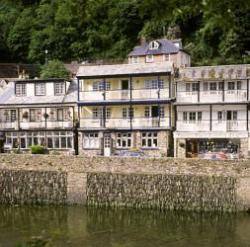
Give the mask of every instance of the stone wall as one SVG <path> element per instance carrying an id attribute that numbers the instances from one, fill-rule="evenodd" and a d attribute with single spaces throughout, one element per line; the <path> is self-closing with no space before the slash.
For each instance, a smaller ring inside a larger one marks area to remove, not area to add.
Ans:
<path id="1" fill-rule="evenodd" d="M 66 203 L 67 193 L 67 178 L 66 173 L 62 172 L 44 171 L 34 171 L 12 170 L 0 170 L 0 204 L 8 204 L 12 205 L 17 204 L 62 204 Z"/>
<path id="2" fill-rule="evenodd" d="M 87 201 L 88 205 L 103 206 L 120 206 L 140 208 L 152 208 L 178 210 L 213 211 L 237 211 L 236 190 L 236 179 L 228 177 L 219 177 L 176 175 L 148 175 L 97 173 L 88 174 L 87 189 Z"/>
<path id="3" fill-rule="evenodd" d="M 0 204 L 73 204 L 103 206 L 121 206 L 126 207 L 205 211 L 229 211 L 250 210 L 250 164 L 249 160 L 219 162 L 194 159 L 166 159 L 118 158 L 57 156 L 41 155 L 0 155 Z"/>

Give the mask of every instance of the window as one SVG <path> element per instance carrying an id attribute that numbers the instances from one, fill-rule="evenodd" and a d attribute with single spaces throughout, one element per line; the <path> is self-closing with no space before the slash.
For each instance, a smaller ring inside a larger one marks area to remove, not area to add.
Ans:
<path id="1" fill-rule="evenodd" d="M 202 112 L 198 112 L 197 115 L 197 120 L 200 121 L 202 120 Z"/>
<path id="2" fill-rule="evenodd" d="M 44 96 L 46 94 L 45 89 L 45 83 L 36 83 L 35 86 L 35 95 L 38 96 Z"/>
<path id="3" fill-rule="evenodd" d="M 186 121 L 187 121 L 187 112 L 183 112 L 183 120 Z"/>
<path id="4" fill-rule="evenodd" d="M 233 111 L 233 120 L 237 120 L 237 114 L 238 116 L 237 112 L 238 111 Z"/>
<path id="5" fill-rule="evenodd" d="M 154 41 L 153 41 L 149 43 L 149 49 L 152 50 L 157 50 L 158 49 L 160 44 L 158 43 L 160 42 Z"/>
<path id="6" fill-rule="evenodd" d="M 58 82 L 54 83 L 54 91 L 55 95 L 63 95 L 65 92 L 65 83 L 63 82 Z"/>
<path id="7" fill-rule="evenodd" d="M 63 121 L 64 119 L 64 114 L 62 113 L 64 113 L 63 110 L 64 109 L 57 109 L 57 121 Z"/>
<path id="8" fill-rule="evenodd" d="M 150 107 L 149 106 L 145 106 L 144 111 L 144 116 L 146 117 L 150 117 Z"/>
<path id="9" fill-rule="evenodd" d="M 222 121 L 223 117 L 223 115 L 222 111 L 218 111 L 217 113 L 217 117 L 218 121 Z"/>
<path id="10" fill-rule="evenodd" d="M 111 117 L 111 108 L 106 108 L 106 119 L 110 119 Z"/>
<path id="11" fill-rule="evenodd" d="M 128 148 L 132 147 L 132 137 L 131 133 L 117 133 L 116 138 L 116 144 L 117 148 Z"/>
<path id="12" fill-rule="evenodd" d="M 151 54 L 150 54 L 146 56 L 146 62 L 153 62 L 154 60 L 154 56 Z"/>
<path id="13" fill-rule="evenodd" d="M 129 117 L 133 118 L 134 116 L 134 108 L 130 107 L 126 107 L 122 109 L 122 116 L 124 119 L 131 118 Z"/>
<path id="14" fill-rule="evenodd" d="M 84 133 L 83 136 L 83 148 L 94 149 L 99 148 L 100 144 L 98 134 L 97 132 L 92 132 L 94 133 Z"/>
<path id="15" fill-rule="evenodd" d="M 228 90 L 234 90 L 235 88 L 235 83 L 233 82 L 228 82 Z"/>
<path id="16" fill-rule="evenodd" d="M 162 119 L 163 118 L 165 117 L 165 107 L 164 106 L 160 106 L 160 107 L 159 111 L 160 109 L 159 114 Z"/>
<path id="17" fill-rule="evenodd" d="M 192 91 L 199 91 L 199 83 L 192 83 Z"/>
<path id="18" fill-rule="evenodd" d="M 34 109 L 30 109 L 30 115 L 29 113 L 30 118 L 30 122 L 36 122 L 36 110 Z"/>
<path id="19" fill-rule="evenodd" d="M 189 120 L 191 121 L 195 121 L 196 119 L 196 112 L 190 112 L 189 115 Z"/>
<path id="20" fill-rule="evenodd" d="M 203 89 L 204 91 L 208 91 L 208 84 L 209 83 L 205 82 L 203 84 Z"/>
<path id="21" fill-rule="evenodd" d="M 191 83 L 186 83 L 186 92 L 190 92 L 191 90 Z"/>
<path id="22" fill-rule="evenodd" d="M 216 91 L 217 89 L 217 83 L 215 82 L 211 82 L 210 85 L 210 91 Z"/>
<path id="23" fill-rule="evenodd" d="M 16 84 L 16 96 L 26 96 L 26 84 Z"/>
<path id="24" fill-rule="evenodd" d="M 158 132 L 142 132 L 142 147 L 147 148 L 156 148 L 158 146 L 157 133 Z"/>
<path id="25" fill-rule="evenodd" d="M 106 90 L 110 90 L 111 88 L 111 84 L 110 82 L 98 81 L 97 82 L 93 82 L 92 87 L 93 91 L 103 91 L 104 89 L 104 84 L 106 84 Z"/>
<path id="26" fill-rule="evenodd" d="M 219 82 L 219 90 L 222 90 L 220 91 L 224 90 L 224 82 Z"/>
<path id="27" fill-rule="evenodd" d="M 145 80 L 144 82 L 146 90 L 147 89 L 157 89 L 159 88 L 163 89 L 164 87 L 164 80 L 161 80 L 155 79 L 153 80 Z"/>
<path id="28" fill-rule="evenodd" d="M 102 118 L 103 114 L 103 108 L 93 108 L 92 111 L 92 115 L 93 119 L 98 119 Z"/>
<path id="29" fill-rule="evenodd" d="M 11 110 L 10 113 L 10 118 L 11 122 L 15 122 L 16 120 L 16 110 Z"/>
<path id="30" fill-rule="evenodd" d="M 166 61 L 170 61 L 170 54 L 165 54 L 164 57 L 165 62 Z"/>
<path id="31" fill-rule="evenodd" d="M 139 63 L 139 56 L 133 56 L 131 57 L 132 59 L 132 63 Z"/>
<path id="32" fill-rule="evenodd" d="M 237 90 L 241 90 L 241 81 L 237 81 Z"/>

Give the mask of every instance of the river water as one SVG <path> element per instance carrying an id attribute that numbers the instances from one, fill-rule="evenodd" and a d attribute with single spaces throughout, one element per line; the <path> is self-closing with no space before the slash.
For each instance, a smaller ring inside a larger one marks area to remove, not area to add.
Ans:
<path id="1" fill-rule="evenodd" d="M 26 206 L 14 207 L 0 206 L 0 247 L 26 247 L 35 246 L 39 247 L 43 246 L 64 247 L 68 246 L 79 247 L 157 247 L 165 246 L 172 247 L 186 246 L 184 247 L 208 246 L 235 247 L 250 246 L 250 215 L 241 213 L 237 214 L 202 213 L 186 212 L 163 212 L 147 210 L 109 209 L 99 209 L 80 207 L 34 207 Z"/>

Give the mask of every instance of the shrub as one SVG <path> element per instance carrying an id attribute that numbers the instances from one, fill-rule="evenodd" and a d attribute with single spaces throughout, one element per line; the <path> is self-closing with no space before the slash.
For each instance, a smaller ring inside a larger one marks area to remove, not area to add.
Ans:
<path id="1" fill-rule="evenodd" d="M 45 154 L 46 152 L 46 148 L 44 146 L 40 145 L 32 145 L 31 147 L 30 145 L 31 151 L 31 153 L 34 154 Z"/>

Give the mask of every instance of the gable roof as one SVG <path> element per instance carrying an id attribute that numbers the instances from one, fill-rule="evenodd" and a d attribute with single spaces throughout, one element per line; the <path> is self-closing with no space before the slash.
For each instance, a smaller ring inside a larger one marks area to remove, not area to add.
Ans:
<path id="1" fill-rule="evenodd" d="M 167 73 L 172 72 L 173 67 L 171 62 L 162 62 L 160 63 L 154 63 L 132 64 L 126 64 L 104 65 L 81 65 L 78 70 L 77 77 L 84 78 L 93 78 L 110 77 L 135 76 L 151 74 Z"/>
<path id="2" fill-rule="evenodd" d="M 177 47 L 174 43 L 169 40 L 165 39 L 157 39 L 159 40 L 154 40 L 156 41 L 160 44 L 158 49 L 153 50 L 149 49 L 149 46 L 150 42 L 147 42 L 140 46 L 136 46 L 129 54 L 128 56 L 139 56 L 148 55 L 153 54 L 151 55 L 160 54 L 173 54 L 178 53 L 181 49 Z"/>

